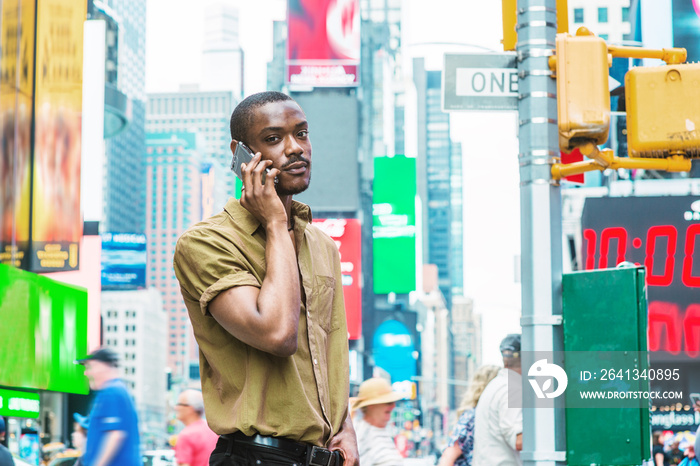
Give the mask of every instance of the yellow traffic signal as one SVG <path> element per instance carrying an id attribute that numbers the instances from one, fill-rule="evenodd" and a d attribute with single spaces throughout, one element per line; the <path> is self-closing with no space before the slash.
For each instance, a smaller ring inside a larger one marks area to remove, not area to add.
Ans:
<path id="1" fill-rule="evenodd" d="M 634 67 L 625 75 L 625 87 L 628 133 L 628 146 L 630 157 L 667 157 L 675 155 L 700 159 L 700 64 L 678 64 L 654 67 Z"/>
<path id="2" fill-rule="evenodd" d="M 560 148 L 566 151 L 589 141 L 599 145 L 605 143 L 608 138 L 610 119 L 610 100 L 608 80 L 608 70 L 612 62 L 605 40 L 591 34 L 586 28 L 580 28 L 575 37 L 568 34 L 558 34 L 556 41 L 556 68 L 558 117 Z"/>

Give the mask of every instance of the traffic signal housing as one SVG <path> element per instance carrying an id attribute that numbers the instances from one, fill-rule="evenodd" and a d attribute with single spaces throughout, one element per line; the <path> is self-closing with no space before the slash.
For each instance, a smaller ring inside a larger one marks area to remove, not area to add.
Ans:
<path id="1" fill-rule="evenodd" d="M 653 67 L 634 67 L 625 75 L 625 87 L 628 131 L 628 147 L 630 157 L 655 158 L 678 156 L 693 158 L 700 158 L 700 63 L 677 64 Z"/>
<path id="2" fill-rule="evenodd" d="M 608 70 L 612 63 L 605 40 L 592 34 L 586 28 L 580 28 L 575 37 L 568 34 L 557 34 L 555 66 L 557 84 L 557 105 L 560 148 L 567 152 L 585 142 L 593 142 L 598 145 L 604 144 L 608 138 L 610 122 L 610 100 L 608 80 Z"/>

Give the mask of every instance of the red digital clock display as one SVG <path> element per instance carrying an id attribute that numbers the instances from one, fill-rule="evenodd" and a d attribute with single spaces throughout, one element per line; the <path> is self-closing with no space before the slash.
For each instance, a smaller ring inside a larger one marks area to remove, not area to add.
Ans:
<path id="1" fill-rule="evenodd" d="M 582 218 L 583 241 L 582 248 L 582 268 L 586 270 L 614 267 L 618 264 L 625 261 L 645 266 L 649 312 L 649 349 L 653 351 L 667 351 L 673 355 L 700 356 L 700 196 L 666 196 L 662 197 L 646 197 L 590 198 L 586 200 Z"/>

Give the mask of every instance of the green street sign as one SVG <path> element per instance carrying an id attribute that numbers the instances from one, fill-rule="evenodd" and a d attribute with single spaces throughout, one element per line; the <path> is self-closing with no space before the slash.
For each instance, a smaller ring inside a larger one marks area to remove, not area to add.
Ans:
<path id="1" fill-rule="evenodd" d="M 0 416 L 27 418 L 38 418 L 40 414 L 40 397 L 38 393 L 4 389 L 0 388 Z"/>

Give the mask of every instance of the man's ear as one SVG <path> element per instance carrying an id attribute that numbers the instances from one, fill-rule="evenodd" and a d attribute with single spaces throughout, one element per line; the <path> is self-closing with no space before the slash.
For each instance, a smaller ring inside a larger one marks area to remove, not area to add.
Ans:
<path id="1" fill-rule="evenodd" d="M 230 144 L 230 149 L 232 153 L 235 153 L 235 150 L 238 143 L 238 141 L 234 139 L 233 138 Z"/>

